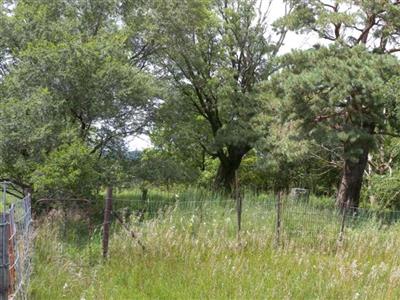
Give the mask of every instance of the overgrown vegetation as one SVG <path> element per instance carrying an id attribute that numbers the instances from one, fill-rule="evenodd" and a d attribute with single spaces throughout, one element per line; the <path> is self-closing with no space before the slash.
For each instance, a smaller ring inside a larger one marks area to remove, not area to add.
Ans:
<path id="1" fill-rule="evenodd" d="M 40 299 L 214 298 L 396 298 L 399 292 L 394 289 L 400 275 L 396 265 L 398 240 L 397 214 L 389 211 L 400 208 L 400 13 L 399 1 L 304 0 L 0 0 L 0 180 L 11 182 L 17 194 L 31 194 L 38 233 L 31 297 Z M 110 261 L 103 262 L 99 255 L 104 190 L 106 186 L 122 191 L 115 200 L 113 214 L 127 221 L 147 246 L 144 252 L 114 223 Z M 289 194 L 293 188 L 303 188 L 311 197 L 308 203 L 285 206 L 283 212 L 283 249 L 274 248 L 275 195 Z M 234 197 L 237 185 L 245 194 L 242 237 L 236 239 Z M 344 244 L 337 246 L 341 217 L 340 212 L 351 211 Z M 141 150 L 127 141 L 140 134 L 151 138 L 152 148 Z M 297 49 L 290 37 L 301 34 L 314 45 Z M 65 220 L 59 233 L 53 223 Z"/>
<path id="2" fill-rule="evenodd" d="M 181 299 L 224 298 L 259 299 L 267 296 L 278 299 L 290 298 L 299 299 L 319 298 L 328 299 L 396 299 L 400 296 L 397 286 L 400 280 L 399 262 L 400 230 L 398 224 L 383 228 L 380 221 L 371 217 L 347 224 L 343 242 L 338 242 L 341 218 L 325 205 L 323 200 L 315 198 L 308 204 L 287 204 L 283 220 L 281 245 L 277 247 L 275 236 L 275 206 L 272 198 L 265 195 L 257 197 L 248 195 L 243 214 L 243 229 L 238 240 L 236 229 L 236 218 L 234 205 L 220 197 L 205 197 L 203 201 L 183 197 L 179 203 L 159 212 L 157 217 L 148 217 L 142 222 L 132 215 L 130 228 L 139 234 L 139 239 L 145 246 L 144 251 L 130 234 L 116 223 L 111 240 L 110 257 L 106 262 L 101 256 L 101 234 L 98 229 L 87 239 L 82 239 L 84 228 L 72 224 L 66 235 L 56 225 L 58 219 L 43 221 L 37 232 L 33 279 L 31 286 L 32 299 Z M 157 206 L 169 201 L 159 193 L 150 197 Z M 125 203 L 128 198 L 133 199 L 136 195 L 124 193 Z M 140 202 L 140 192 L 136 197 Z"/>

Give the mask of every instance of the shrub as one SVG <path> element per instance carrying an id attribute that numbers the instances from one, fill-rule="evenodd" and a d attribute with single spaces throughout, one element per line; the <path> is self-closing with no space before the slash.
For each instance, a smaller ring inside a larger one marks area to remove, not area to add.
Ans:
<path id="1" fill-rule="evenodd" d="M 36 192 L 40 195 L 60 195 L 70 197 L 88 197 L 94 194 L 101 182 L 101 162 L 96 154 L 91 153 L 91 149 L 79 141 L 75 141 L 70 144 L 64 144 L 56 150 L 50 153 L 44 164 L 39 166 L 33 176 L 34 187 Z"/>

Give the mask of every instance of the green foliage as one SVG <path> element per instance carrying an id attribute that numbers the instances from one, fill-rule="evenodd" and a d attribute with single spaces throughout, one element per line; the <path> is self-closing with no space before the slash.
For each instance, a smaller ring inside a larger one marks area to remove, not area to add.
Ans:
<path id="1" fill-rule="evenodd" d="M 301 120 L 301 126 L 309 136 L 322 138 L 326 140 L 335 139 L 343 143 L 356 144 L 363 140 L 372 141 L 372 134 L 376 131 L 368 132 L 368 124 L 373 124 L 379 133 L 398 129 L 391 128 L 390 124 L 397 124 L 397 120 L 390 122 L 390 118 L 396 119 L 398 95 L 393 87 L 393 82 L 399 82 L 399 63 L 397 59 L 391 56 L 369 54 L 363 47 L 351 49 L 333 46 L 329 48 L 322 48 L 318 50 L 312 50 L 302 53 L 295 53 L 289 57 L 288 64 L 289 72 L 285 72 L 283 76 L 288 76 L 287 80 L 281 83 L 281 87 L 285 90 L 289 105 L 293 105 L 291 119 Z M 307 63 L 303 64 L 305 58 Z"/>
<path id="2" fill-rule="evenodd" d="M 155 149 L 147 149 L 142 152 L 139 159 L 130 171 L 133 176 L 133 180 L 143 185 L 147 183 L 157 186 L 167 186 L 168 188 L 175 184 L 194 182 L 199 175 L 199 171 L 195 168 L 192 168 L 188 162 L 180 160 L 172 153 Z"/>
<path id="3" fill-rule="evenodd" d="M 59 122 L 58 116 L 54 112 L 58 110 L 57 104 L 52 101 L 52 97 L 46 88 L 37 88 L 30 96 L 29 98 L 23 101 L 15 97 L 3 98 L 0 104 L 0 114 L 2 121 L 0 124 L 0 169 L 1 177 L 10 179 L 22 186 L 31 183 L 30 177 L 37 165 L 45 160 L 49 152 L 60 144 L 74 136 L 74 128 L 69 128 Z M 20 84 L 17 82 L 9 81 L 10 84 Z M 3 91 L 0 86 L 0 93 Z"/>
<path id="4" fill-rule="evenodd" d="M 261 98 L 264 103 L 264 109 L 259 115 L 257 119 L 259 130 L 266 133 L 256 144 L 256 157 L 255 168 L 263 180 L 262 188 L 269 190 L 288 190 L 293 187 L 301 187 L 306 188 L 319 195 L 332 195 L 337 185 L 340 168 L 338 161 L 341 152 L 336 145 L 330 143 L 331 149 L 323 147 L 302 135 L 301 124 L 298 120 L 289 120 L 288 116 L 291 106 L 279 96 L 270 93 L 271 89 L 279 87 L 273 82 L 274 88 L 269 81 L 260 87 L 263 92 Z"/>
<path id="5" fill-rule="evenodd" d="M 345 151 L 343 154 L 337 153 L 346 159 L 357 159 L 362 149 L 366 143 L 371 149 L 377 142 L 377 134 L 384 134 L 398 131 L 397 111 L 399 94 L 393 84 L 399 80 L 399 63 L 397 59 L 391 56 L 377 55 L 368 53 L 363 47 L 356 47 L 352 49 L 337 46 L 293 53 L 286 58 L 287 68 L 276 80 L 278 93 L 282 92 L 285 101 L 287 120 L 299 122 L 304 136 L 315 140 L 318 144 L 323 145 L 330 149 L 335 145 L 341 144 Z"/>
<path id="6" fill-rule="evenodd" d="M 199 178 L 198 177 L 197 184 L 200 186 L 209 189 L 211 189 L 215 180 L 215 179 L 219 165 L 218 161 L 214 159 L 206 157 L 204 161 L 203 168 Z"/>
<path id="7" fill-rule="evenodd" d="M 398 28 L 400 27 L 400 8 L 395 1 L 377 1 L 373 0 L 355 1 L 351 0 L 329 1 L 325 2 L 317 0 L 285 0 L 286 3 L 290 3 L 293 7 L 292 13 L 280 19 L 278 22 L 281 26 L 287 26 L 290 30 L 317 34 L 319 38 L 328 41 L 334 41 L 349 47 L 360 44 L 364 44 L 370 49 L 377 53 L 396 52 L 399 44 Z"/>
<path id="8" fill-rule="evenodd" d="M 296 109 L 308 130 L 309 136 L 326 136 L 316 141 L 323 148 L 331 150 L 336 149 L 338 142 L 342 144 L 342 154 L 340 154 L 343 165 L 342 178 L 337 200 L 342 206 L 345 201 L 357 206 L 364 171 L 368 157 L 377 142 L 376 134 L 396 135 L 399 123 L 397 118 L 399 90 L 398 61 L 392 56 L 385 55 L 400 51 L 398 34 L 400 10 L 397 2 L 389 1 L 348 1 L 350 0 L 324 2 L 316 0 L 286 0 L 294 7 L 291 13 L 277 21 L 282 26 L 286 26 L 292 30 L 307 33 L 310 37 L 314 32 L 319 38 L 319 44 L 314 45 L 314 49 L 321 49 L 321 44 L 332 43 L 340 54 L 328 54 L 331 58 L 318 57 L 324 64 L 321 69 L 317 62 L 309 58 L 315 54 L 304 55 L 300 53 L 292 55 L 293 61 L 298 61 L 290 66 L 291 72 L 299 75 L 300 82 L 290 80 L 285 82 L 293 86 L 292 93 L 297 94 Z M 310 72 L 304 73 L 303 67 L 309 65 Z M 319 52 L 323 56 L 324 51 L 311 51 L 311 53 Z M 322 123 L 328 126 L 324 132 Z"/>
<path id="9" fill-rule="evenodd" d="M 6 86 L 8 93 L 23 100 L 30 96 L 29 90 L 33 91 L 38 87 L 45 87 L 59 109 L 53 113 L 62 114 L 66 120 L 78 127 L 82 137 L 100 148 L 104 147 L 105 142 L 134 132 L 146 121 L 147 114 L 151 113 L 151 99 L 155 91 L 152 85 L 151 77 L 133 67 L 129 60 L 128 54 L 125 49 L 125 43 L 128 37 L 121 30 L 111 32 L 101 32 L 84 39 L 85 32 L 76 34 L 67 35 L 64 39 L 55 41 L 37 38 L 12 55 L 20 61 L 6 79 Z M 8 80 L 19 83 L 18 87 L 7 83 Z M 143 116 L 137 117 L 136 112 L 141 111 Z M 72 25 L 68 22 L 65 26 Z"/>
<path id="10" fill-rule="evenodd" d="M 400 91 L 399 60 L 387 54 L 399 51 L 400 7 L 391 1 L 339 1 L 329 4 L 314 0 L 287 0 L 288 14 L 270 26 L 268 15 L 259 10 L 262 0 L 193 0 L 177 1 L 56 0 L 48 1 L 0 1 L 0 178 L 9 179 L 23 187 L 35 186 L 44 191 L 48 185 L 54 191 L 58 182 L 62 191 L 68 186 L 59 179 L 44 184 L 43 180 L 61 161 L 64 150 L 76 144 L 87 148 L 88 163 L 106 165 L 110 175 L 102 181 L 118 185 L 140 181 L 163 185 L 195 183 L 209 187 L 212 180 L 229 189 L 237 169 L 243 185 L 254 188 L 287 189 L 293 186 L 304 186 L 319 194 L 332 194 L 338 183 L 339 173 L 345 161 L 356 162 L 362 153 L 371 152 L 369 175 L 381 174 L 398 169 L 398 157 L 395 142 L 389 136 L 398 134 L 400 113 L 398 102 Z M 318 34 L 320 38 L 335 43 L 329 47 L 316 46 L 308 51 L 296 51 L 276 59 L 287 30 Z M 156 149 L 145 152 L 138 164 L 125 156 L 125 137 L 149 129 Z M 43 168 L 49 172 L 42 178 L 36 174 Z M 83 164 L 80 172 L 85 173 L 88 167 Z M 94 189 L 88 179 L 88 192 Z M 68 193 L 83 194 L 79 189 Z"/>
<path id="11" fill-rule="evenodd" d="M 253 148 L 260 135 L 252 121 L 261 108 L 256 85 L 271 73 L 272 61 L 281 45 L 281 40 L 274 41 L 274 34 L 270 32 L 265 16 L 257 11 L 258 0 L 207 1 L 189 0 L 186 1 L 156 1 L 155 15 L 152 20 L 156 27 L 154 34 L 161 48 L 156 57 L 156 63 L 163 71 L 162 76 L 171 87 L 171 93 L 166 95 L 157 124 L 159 141 L 175 144 L 178 150 L 182 150 L 196 158 L 203 152 L 220 161 L 220 171 L 217 177 L 221 177 L 222 185 L 230 187 L 232 176 L 225 178 L 239 167 L 242 157 Z"/>
<path id="12" fill-rule="evenodd" d="M 239 169 L 238 176 L 239 183 L 242 188 L 246 188 L 252 190 L 260 190 L 266 187 L 267 185 L 266 183 L 271 179 L 265 176 L 265 174 L 261 168 L 259 168 L 258 159 L 256 151 L 252 150 L 246 155 L 242 161 L 241 165 Z"/>
<path id="13" fill-rule="evenodd" d="M 50 195 L 56 198 L 58 196 L 79 198 L 92 196 L 102 184 L 102 174 L 101 161 L 97 157 L 93 155 L 92 150 L 81 142 L 77 140 L 70 144 L 64 144 L 57 149 L 51 152 L 42 165 L 39 165 L 33 175 L 32 181 L 34 182 L 35 191 L 40 195 L 49 197 Z"/>
<path id="14" fill-rule="evenodd" d="M 370 202 L 372 205 L 377 206 L 383 209 L 400 209 L 400 172 L 397 168 L 392 174 L 388 173 L 383 175 L 375 174 L 368 178 L 368 185 L 365 189 L 365 195 L 369 198 L 365 200 Z"/>
<path id="15" fill-rule="evenodd" d="M 57 181 L 61 184 L 60 189 L 65 191 L 68 185 L 79 190 L 67 192 L 81 195 L 83 193 L 74 182 L 68 179 L 64 183 L 58 178 L 51 182 L 32 182 L 39 177 L 32 175 L 36 168 L 42 164 L 51 168 L 48 164 L 60 165 L 61 161 L 56 159 L 60 150 L 70 146 L 71 140 L 78 138 L 87 153 L 88 163 L 105 156 L 115 160 L 114 153 L 124 148 L 123 140 L 126 136 L 142 131 L 151 120 L 154 108 L 154 100 L 159 90 L 150 74 L 138 68 L 132 63 L 131 52 L 127 45 L 135 33 L 133 29 L 127 30 L 125 24 L 119 24 L 120 15 L 117 1 L 72 1 L 56 0 L 51 2 L 35 1 L 16 1 L 9 5 L 2 5 L 0 19 L 2 23 L 0 47 L 6 49 L 7 56 L 6 63 L 7 71 L 0 81 L 1 113 L 0 138 L 0 167 L 1 177 L 14 181 L 23 187 L 38 184 L 41 189 L 48 184 L 55 190 Z M 87 178 L 87 189 L 88 193 L 94 190 L 91 181 Z M 82 174 L 86 174 L 89 167 L 82 164 Z M 50 163 L 54 158 L 58 161 Z"/>

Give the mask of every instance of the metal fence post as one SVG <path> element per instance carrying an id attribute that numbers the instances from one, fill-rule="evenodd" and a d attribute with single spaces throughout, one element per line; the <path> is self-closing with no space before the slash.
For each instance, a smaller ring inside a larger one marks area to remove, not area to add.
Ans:
<path id="1" fill-rule="evenodd" d="M 6 213 L 7 208 L 6 207 L 6 190 L 7 188 L 6 183 L 3 182 L 3 188 L 1 213 L 0 228 L 0 265 L 1 263 L 0 270 L 0 300 L 8 300 L 9 278 L 9 273 L 8 242 L 8 230 L 7 225 L 8 225 Z"/>
<path id="2" fill-rule="evenodd" d="M 8 300 L 8 298 L 17 299 L 27 299 L 27 289 L 30 275 L 31 259 L 31 239 L 32 235 L 31 216 L 31 200 L 29 194 L 22 199 L 14 200 L 11 206 L 7 205 L 6 196 L 8 186 L 13 184 L 8 182 L 3 182 L 3 192 L 0 213 L 0 300 Z"/>
<path id="3" fill-rule="evenodd" d="M 107 258 L 108 254 L 109 238 L 110 225 L 111 221 L 112 201 L 112 188 L 110 185 L 107 189 L 105 203 L 104 215 L 103 232 L 103 258 Z"/>
<path id="4" fill-rule="evenodd" d="M 6 217 L 6 213 L 2 211 L 1 215 L 0 234 L 0 265 L 1 263 L 0 270 L 0 300 L 8 300 L 9 278 L 9 270 L 8 247 L 8 231 Z"/>

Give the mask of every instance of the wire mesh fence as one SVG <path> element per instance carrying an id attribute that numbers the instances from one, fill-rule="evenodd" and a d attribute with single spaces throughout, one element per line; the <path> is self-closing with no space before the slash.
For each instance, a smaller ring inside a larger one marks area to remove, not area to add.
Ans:
<path id="1" fill-rule="evenodd" d="M 156 229 L 173 228 L 194 238 L 206 235 L 221 236 L 221 240 L 243 238 L 258 239 L 280 247 L 293 246 L 316 247 L 328 250 L 351 242 L 354 231 L 372 228 L 383 229 L 400 221 L 400 212 L 353 208 L 344 210 L 335 209 L 333 202 L 331 206 L 303 199 L 292 199 L 288 196 L 277 197 L 263 194 L 244 195 L 238 211 L 238 201 L 221 195 L 195 193 L 188 191 L 187 195 L 170 193 L 149 193 L 143 198 L 141 193 L 126 195 L 117 194 L 112 196 L 112 204 L 106 210 L 102 200 L 92 201 L 85 206 L 53 206 L 57 213 L 53 221 L 60 225 L 60 235 L 67 245 L 75 244 L 80 247 L 87 247 L 93 257 L 98 257 L 99 249 L 103 245 L 103 256 L 107 256 L 108 241 L 104 240 L 101 244 L 101 238 L 106 239 L 123 233 L 119 230 L 126 231 L 144 251 Z M 109 213 L 109 217 L 102 220 L 102 210 Z M 85 214 L 81 211 L 93 209 L 95 213 Z M 49 216 L 54 213 L 50 212 L 45 213 Z M 110 234 L 104 234 L 108 229 Z M 68 252 L 68 247 L 62 248 Z"/>
<path id="2" fill-rule="evenodd" d="M 295 243 L 312 243 L 317 245 L 323 242 L 330 245 L 335 245 L 343 240 L 347 229 L 360 229 L 372 226 L 379 228 L 400 222 L 400 211 L 386 211 L 356 208 L 349 208 L 341 210 L 326 206 L 316 205 L 305 200 L 292 199 L 284 196 L 280 201 L 275 197 L 245 197 L 240 205 L 240 213 L 237 201 L 227 198 L 180 199 L 177 195 L 169 194 L 165 197 L 150 197 L 145 199 L 131 198 L 119 198 L 118 196 L 113 199 L 113 211 L 128 222 L 135 220 L 138 230 L 144 230 L 146 220 L 171 218 L 193 220 L 198 223 L 198 227 L 218 223 L 226 229 L 225 234 L 236 236 L 238 232 L 264 234 L 271 235 L 276 244 Z"/>
<path id="3" fill-rule="evenodd" d="M 0 294 L 0 300 L 7 299 L 27 299 L 28 295 L 28 286 L 30 277 L 31 269 L 32 239 L 33 235 L 32 228 L 31 203 L 31 198 L 29 194 L 25 197 L 7 196 L 7 190 L 10 184 L 4 182 L 2 185 L 2 198 L 0 216 L 1 216 L 0 231 L 0 251 L 1 255 L 0 260 L 1 267 Z"/>

